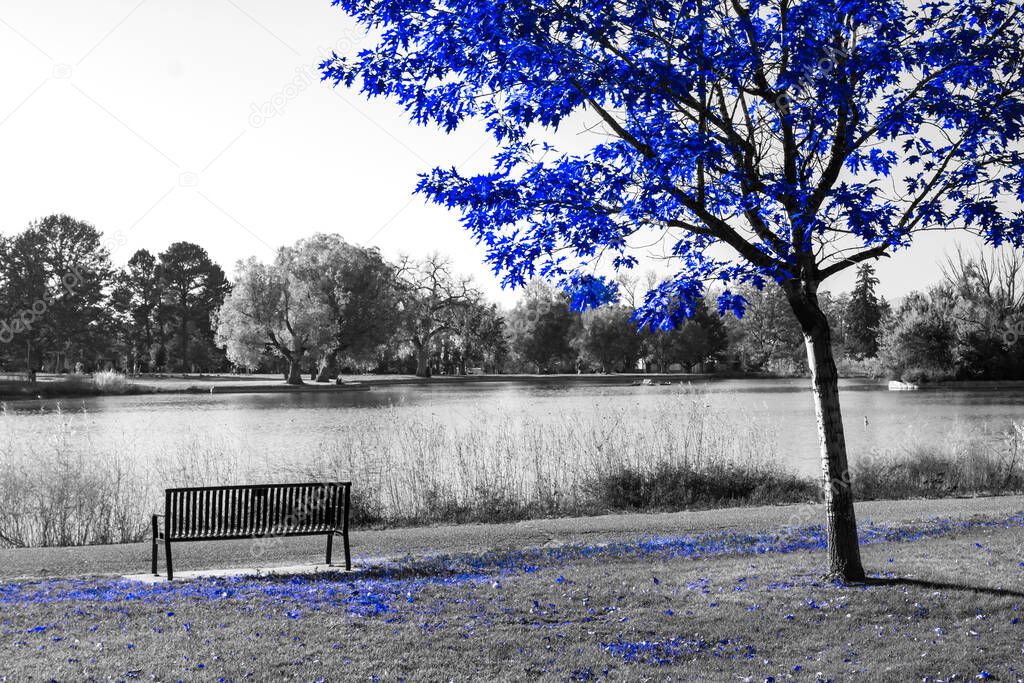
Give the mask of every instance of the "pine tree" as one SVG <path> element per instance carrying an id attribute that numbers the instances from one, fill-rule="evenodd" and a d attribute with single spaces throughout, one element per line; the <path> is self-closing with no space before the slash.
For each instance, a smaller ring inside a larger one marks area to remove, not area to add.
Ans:
<path id="1" fill-rule="evenodd" d="M 882 304 L 874 291 L 878 283 L 874 268 L 869 262 L 858 267 L 855 286 L 849 301 L 846 316 L 846 340 L 849 353 L 856 358 L 874 358 L 878 351 L 879 328 L 882 316 Z"/>

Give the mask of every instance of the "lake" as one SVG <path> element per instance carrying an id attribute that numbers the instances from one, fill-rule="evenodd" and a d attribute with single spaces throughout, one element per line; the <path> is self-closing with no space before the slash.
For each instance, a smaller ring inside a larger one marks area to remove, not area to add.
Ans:
<path id="1" fill-rule="evenodd" d="M 785 469 L 804 475 L 816 475 L 819 465 L 813 408 L 806 378 L 769 380 L 703 380 L 687 385 L 643 387 L 613 382 L 560 383 L 494 382 L 377 386 L 367 392 L 311 393 L 150 395 L 7 403 L 5 417 L 0 419 L 0 443 L 48 439 L 62 420 L 73 423 L 75 439 L 95 445 L 122 443 L 137 458 L 167 457 L 179 444 L 198 439 L 227 446 L 267 462 L 313 454 L 331 441 L 351 438 L 354 416 L 362 425 L 377 418 L 391 420 L 397 411 L 451 424 L 472 422 L 482 415 L 510 415 L 542 425 L 547 421 L 612 408 L 640 414 L 676 401 L 702 401 L 706 410 L 727 416 L 738 424 L 758 423 L 766 426 L 774 443 L 764 446 Z M 883 383 L 865 380 L 843 380 L 841 391 L 850 458 L 914 443 L 934 443 L 969 430 L 1001 431 L 1024 419 L 1024 386 L 995 389 L 940 389 L 915 392 L 889 392 Z M 373 412 L 387 405 L 391 410 Z"/>

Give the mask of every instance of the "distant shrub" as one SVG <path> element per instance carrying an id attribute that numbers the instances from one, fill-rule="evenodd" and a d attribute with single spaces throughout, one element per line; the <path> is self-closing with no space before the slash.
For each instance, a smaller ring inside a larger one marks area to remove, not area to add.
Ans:
<path id="1" fill-rule="evenodd" d="M 136 394 L 153 390 L 133 382 L 124 375 L 114 371 L 100 371 L 91 377 L 79 374 L 64 374 L 55 379 L 35 382 L 23 381 L 14 381 L 0 382 L 0 397 L 23 397 L 62 398 L 84 396 Z"/>
<path id="2" fill-rule="evenodd" d="M 871 358 L 855 359 L 845 355 L 836 359 L 837 369 L 841 377 L 866 377 L 875 379 L 888 377 L 892 374 L 884 365 L 879 358 Z"/>
<path id="3" fill-rule="evenodd" d="M 97 390 L 102 394 L 122 394 L 126 393 L 133 388 L 132 382 L 124 375 L 112 370 L 98 371 L 92 376 L 92 381 Z"/>
<path id="4" fill-rule="evenodd" d="M 905 383 L 920 384 L 943 381 L 953 378 L 950 370 L 942 368 L 926 366 L 912 366 L 903 370 L 899 375 L 899 379 Z"/>
<path id="5" fill-rule="evenodd" d="M 593 495 L 593 503 L 598 509 L 619 510 L 676 510 L 747 505 L 791 503 L 813 501 L 819 497 L 820 491 L 816 483 L 793 475 L 775 471 L 766 465 L 744 466 L 718 465 L 705 470 L 696 470 L 677 463 L 660 463 L 656 467 L 646 470 L 625 467 L 589 482 L 586 489 Z"/>

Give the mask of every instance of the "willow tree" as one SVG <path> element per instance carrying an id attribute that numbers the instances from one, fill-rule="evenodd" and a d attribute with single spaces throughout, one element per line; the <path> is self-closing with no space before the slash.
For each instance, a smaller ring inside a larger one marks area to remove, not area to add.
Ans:
<path id="1" fill-rule="evenodd" d="M 822 454 L 831 574 L 846 581 L 863 579 L 829 324 L 817 298 L 822 282 L 853 266 L 910 247 L 916 233 L 958 228 L 1019 249 L 1024 232 L 1022 156 L 1024 29 L 1019 1 L 1004 0 L 334 0 L 369 31 L 373 45 L 355 56 L 334 57 L 322 64 L 323 78 L 401 103 L 412 121 L 452 131 L 471 121 L 483 122 L 499 147 L 489 173 L 469 176 L 454 168 L 434 169 L 421 177 L 419 191 L 438 203 L 458 210 L 506 285 L 517 286 L 538 273 L 570 292 L 577 308 L 599 305 L 617 297 L 610 270 L 634 267 L 643 246 L 656 234 L 676 266 L 674 274 L 649 292 L 633 317 L 640 326 L 672 328 L 696 310 L 710 280 L 722 287 L 718 308 L 742 315 L 744 301 L 736 286 L 780 287 L 792 308 L 806 343 Z M 560 150 L 552 131 L 571 118 L 598 133 L 584 152 Z"/>
<path id="2" fill-rule="evenodd" d="M 281 247 L 274 262 L 268 265 L 253 258 L 237 262 L 233 288 L 216 315 L 216 342 L 225 348 L 228 359 L 237 365 L 252 370 L 258 369 L 267 355 L 283 359 L 286 365 L 285 382 L 290 385 L 303 385 L 302 366 L 310 352 L 332 342 L 337 334 L 337 318 L 334 311 L 324 299 L 318 281 L 303 277 L 311 271 L 301 260 L 302 254 L 296 247 Z"/>

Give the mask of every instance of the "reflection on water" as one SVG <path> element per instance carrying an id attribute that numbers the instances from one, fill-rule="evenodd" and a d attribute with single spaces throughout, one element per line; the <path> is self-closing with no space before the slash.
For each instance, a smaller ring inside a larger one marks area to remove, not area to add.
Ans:
<path id="1" fill-rule="evenodd" d="M 58 408 L 65 413 L 85 413 L 76 420 L 77 437 L 99 444 L 109 440 L 131 443 L 137 458 L 164 451 L 186 438 L 215 436 L 220 443 L 231 442 L 260 458 L 274 458 L 278 453 L 315 453 L 319 446 L 344 434 L 343 411 L 367 410 L 386 405 L 430 414 L 444 421 L 471 420 L 480 410 L 511 413 L 537 420 L 540 424 L 561 414 L 586 412 L 589 407 L 617 407 L 641 412 L 672 401 L 691 400 L 690 390 L 700 391 L 708 410 L 728 413 L 738 422 L 756 420 L 773 427 L 778 439 L 775 450 L 786 467 L 806 475 L 819 471 L 813 407 L 805 378 L 776 380 L 716 380 L 669 386 L 637 387 L 616 383 L 536 383 L 520 382 L 379 386 L 368 392 L 332 393 L 158 395 L 9 403 L 0 428 L 18 439 L 44 439 L 52 429 Z M 851 458 L 878 450 L 889 450 L 915 442 L 933 443 L 958 430 L 1004 431 L 1013 421 L 1024 421 L 1024 388 L 939 390 L 916 392 L 888 392 L 882 383 L 863 380 L 843 380 L 841 397 Z"/>

